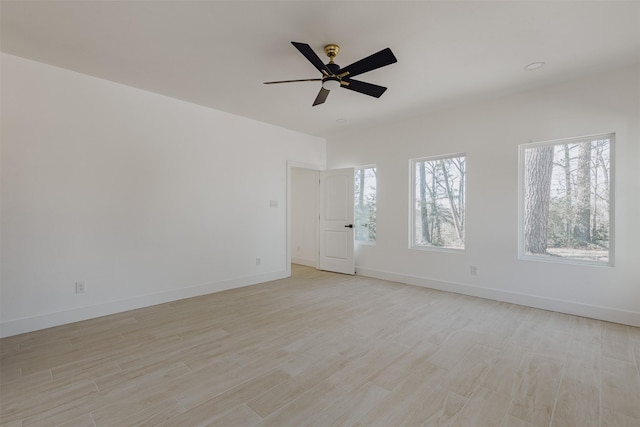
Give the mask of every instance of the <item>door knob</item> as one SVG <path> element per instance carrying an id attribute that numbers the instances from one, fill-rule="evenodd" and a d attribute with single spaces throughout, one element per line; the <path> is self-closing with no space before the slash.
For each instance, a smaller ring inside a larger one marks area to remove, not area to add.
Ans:
<path id="1" fill-rule="evenodd" d="M 348 225 L 343 226 L 346 228 L 353 228 L 353 224 L 350 224 Z"/>

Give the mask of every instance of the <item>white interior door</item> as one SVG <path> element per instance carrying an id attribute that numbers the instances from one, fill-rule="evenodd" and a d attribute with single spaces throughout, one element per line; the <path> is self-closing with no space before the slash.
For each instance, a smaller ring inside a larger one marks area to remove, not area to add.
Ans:
<path id="1" fill-rule="evenodd" d="M 320 198 L 319 269 L 347 274 L 355 274 L 354 253 L 354 168 L 320 171 Z"/>

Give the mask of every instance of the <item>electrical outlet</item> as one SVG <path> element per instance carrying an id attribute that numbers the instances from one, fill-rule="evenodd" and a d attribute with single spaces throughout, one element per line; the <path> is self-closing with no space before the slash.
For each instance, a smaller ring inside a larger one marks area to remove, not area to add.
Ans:
<path id="1" fill-rule="evenodd" d="M 84 293 L 86 289 L 86 285 L 84 281 L 79 281 L 75 283 L 75 290 L 76 294 L 83 293 Z"/>
<path id="2" fill-rule="evenodd" d="M 255 263 L 256 261 L 256 266 L 260 266 L 261 264 L 261 259 L 258 257 L 257 256 Z"/>
<path id="3" fill-rule="evenodd" d="M 471 265 L 473 266 L 470 266 L 470 274 L 474 276 L 477 276 L 478 274 L 478 268 L 479 267 Z"/>

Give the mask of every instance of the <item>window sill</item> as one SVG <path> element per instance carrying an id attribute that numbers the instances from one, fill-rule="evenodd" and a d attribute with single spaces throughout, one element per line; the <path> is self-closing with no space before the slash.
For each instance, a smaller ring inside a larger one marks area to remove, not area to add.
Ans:
<path id="1" fill-rule="evenodd" d="M 410 250 L 437 252 L 449 253 L 464 254 L 466 249 L 456 248 L 437 247 L 433 246 L 418 246 L 414 245 L 409 247 Z"/>

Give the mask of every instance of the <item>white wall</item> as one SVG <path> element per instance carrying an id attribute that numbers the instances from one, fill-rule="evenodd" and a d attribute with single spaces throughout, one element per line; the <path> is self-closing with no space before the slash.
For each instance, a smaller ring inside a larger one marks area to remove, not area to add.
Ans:
<path id="1" fill-rule="evenodd" d="M 1 336 L 9 335 L 134 308 L 278 278 L 286 276 L 286 194 L 287 160 L 324 165 L 325 140 L 9 55 L 2 54 L 1 241 Z M 75 295 L 76 281 L 86 281 L 86 293 Z M 269 207 L 272 200 L 278 202 L 278 207 Z"/>
<path id="2" fill-rule="evenodd" d="M 317 170 L 306 169 L 302 168 L 292 168 L 291 173 L 291 201 L 292 207 L 291 230 L 291 262 L 316 268 L 318 251 L 317 234 L 318 210 L 317 206 L 318 202 L 318 190 L 319 174 Z"/>
<path id="3" fill-rule="evenodd" d="M 327 168 L 335 168 L 376 163 L 378 172 L 377 245 L 360 247 L 356 261 L 357 273 L 592 317 L 640 326 L 640 137 L 640 65 L 568 83 L 560 84 L 483 103 L 409 118 L 400 123 L 349 131 L 329 137 L 327 143 Z M 597 267 L 518 260 L 518 144 L 610 132 L 616 132 L 616 156 L 615 267 Z M 409 159 L 458 152 L 467 153 L 467 227 L 466 250 L 464 254 L 408 250 Z M 478 266 L 479 276 L 470 276 L 470 265 Z"/>

